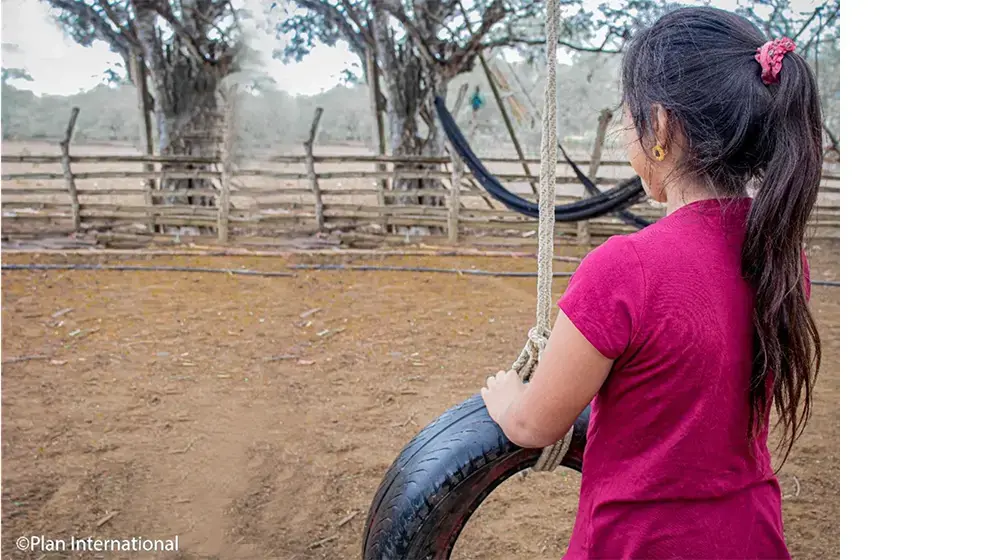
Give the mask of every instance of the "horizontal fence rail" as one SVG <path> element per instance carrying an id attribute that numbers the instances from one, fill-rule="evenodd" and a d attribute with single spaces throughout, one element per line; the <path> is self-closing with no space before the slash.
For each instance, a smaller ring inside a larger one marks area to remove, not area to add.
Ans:
<path id="1" fill-rule="evenodd" d="M 490 197 L 463 166 L 454 171 L 450 157 L 415 157 L 356 155 L 311 155 L 276 155 L 226 161 L 224 157 L 156 156 L 126 154 L 104 155 L 70 155 L 67 141 L 60 143 L 63 154 L 3 154 L 1 200 L 4 237 L 49 235 L 91 231 L 162 232 L 171 227 L 188 227 L 213 232 L 223 241 L 234 235 L 264 235 L 368 230 L 388 237 L 392 228 L 432 228 L 458 240 L 459 232 L 470 235 L 530 236 L 537 226 L 536 220 L 517 214 Z M 825 170 L 818 200 L 811 222 L 813 237 L 839 237 L 839 170 Z M 587 221 L 585 229 L 569 223 L 557 223 L 557 233 L 564 239 L 586 234 L 586 242 L 635 230 L 611 215 Z M 521 170 L 519 158 L 482 158 L 498 179 L 526 198 L 533 198 L 528 187 L 538 176 L 505 168 Z M 607 170 L 614 175 L 594 175 L 594 184 L 610 187 L 630 175 L 627 161 L 580 161 L 580 167 Z M 558 204 L 581 200 L 584 191 L 568 165 L 560 164 Z M 663 210 L 650 202 L 635 205 L 629 210 L 652 221 L 663 215 Z M 208 181 L 208 187 L 169 190 L 156 187 L 178 180 Z M 404 191 L 393 187 L 416 179 L 422 187 Z M 538 159 L 525 159 L 527 165 L 539 165 Z"/>

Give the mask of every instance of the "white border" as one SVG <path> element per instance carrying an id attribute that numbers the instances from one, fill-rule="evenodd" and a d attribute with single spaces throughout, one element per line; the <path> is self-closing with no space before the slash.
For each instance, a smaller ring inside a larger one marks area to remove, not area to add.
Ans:
<path id="1" fill-rule="evenodd" d="M 998 382 L 1000 376 L 999 275 L 1000 247 L 1000 175 L 995 165 L 1000 161 L 1000 90 L 997 40 L 1000 35 L 1000 11 L 995 2 L 845 2 L 842 18 L 842 286 L 842 349 L 841 549 L 843 558 L 997 558 L 998 505 L 1000 431 Z"/>

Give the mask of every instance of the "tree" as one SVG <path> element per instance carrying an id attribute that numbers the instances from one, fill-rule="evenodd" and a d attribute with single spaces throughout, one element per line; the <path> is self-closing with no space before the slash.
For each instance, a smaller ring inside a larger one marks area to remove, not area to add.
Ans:
<path id="1" fill-rule="evenodd" d="M 2 83 L 6 84 L 10 81 L 13 80 L 34 81 L 33 77 L 23 68 L 2 68 Z"/>
<path id="2" fill-rule="evenodd" d="M 450 80 L 472 69 L 480 53 L 491 48 L 544 45 L 544 3 L 527 0 L 474 0 L 468 8 L 456 0 L 402 1 L 398 0 L 289 0 L 285 4 L 285 14 L 276 31 L 289 40 L 283 54 L 286 60 L 300 59 L 319 43 L 330 45 L 343 42 L 359 57 L 365 81 L 371 85 L 382 81 L 383 87 L 371 88 L 376 112 L 384 110 L 387 116 L 389 149 L 396 156 L 435 156 L 443 154 L 443 142 L 434 115 L 433 100 L 436 95 L 445 96 Z M 596 46 L 587 45 L 596 27 L 594 15 L 582 10 L 580 0 L 563 0 L 563 22 L 562 45 L 580 50 L 599 51 L 620 48 L 609 36 Z M 411 189 L 423 187 L 423 180 L 405 180 L 394 183 L 396 189 Z M 421 202 L 442 203 L 440 199 L 432 198 Z"/>
<path id="3" fill-rule="evenodd" d="M 11 84 L 12 80 L 33 81 L 31 76 L 24 68 L 11 68 L 3 67 L 0 83 L 3 102 L 0 106 L 0 121 L 2 121 L 2 131 L 4 139 L 10 138 L 25 128 L 27 123 L 31 121 L 30 117 L 25 117 L 35 108 L 36 98 L 32 92 L 21 90 Z M 5 42 L 2 46 L 4 52 L 17 53 L 17 46 Z"/>
<path id="4" fill-rule="evenodd" d="M 363 83 L 339 85 L 314 95 L 291 95 L 272 81 L 262 80 L 242 80 L 245 93 L 239 98 L 239 109 L 237 155 L 251 157 L 251 151 L 263 150 L 291 153 L 299 148 L 317 107 L 326 108 L 316 142 L 320 144 L 351 142 L 372 142 L 374 129 L 367 86 Z M 66 96 L 52 95 L 37 96 L 23 88 L 28 84 L 12 80 L 3 90 L 3 134 L 8 139 L 62 139 L 71 106 L 81 109 L 74 136 L 80 141 L 124 141 L 138 145 L 141 130 L 140 113 L 136 111 L 136 90 L 131 84 L 102 85 Z M 588 153 L 593 142 L 594 126 L 601 109 L 614 107 L 621 101 L 617 86 L 619 58 L 586 53 L 559 67 L 559 116 L 561 141 L 569 150 L 580 149 Z M 525 113 L 514 114 L 516 130 L 527 154 L 537 156 L 542 131 L 530 108 L 543 94 L 545 68 L 523 61 L 508 63 L 495 56 L 490 69 L 503 75 L 525 109 Z M 496 102 L 488 101 L 477 114 L 475 128 L 466 128 L 476 148 L 485 150 L 482 155 L 509 155 L 509 139 Z M 489 89 L 483 71 L 477 70 L 457 76 L 448 89 L 453 91 L 466 83 L 470 93 L 478 86 L 485 94 Z M 470 109 L 455 114 L 464 128 Z M 521 84 L 527 93 L 522 95 Z"/>
<path id="5" fill-rule="evenodd" d="M 2 69 L 2 83 L 7 86 L 11 80 L 19 80 L 31 82 L 35 80 L 26 69 L 22 68 L 4 66 Z M 5 55 L 9 54 L 12 55 L 20 53 L 20 47 L 12 43 L 1 43 L 0 48 Z"/>
<path id="6" fill-rule="evenodd" d="M 151 109 L 155 121 L 157 152 L 164 155 L 214 156 L 220 119 L 216 90 L 223 79 L 238 70 L 240 23 L 241 15 L 228 0 L 46 0 L 55 10 L 57 21 L 68 35 L 83 46 L 89 46 L 96 41 L 106 42 L 122 58 L 127 80 L 148 93 L 138 104 Z M 159 188 L 173 190 L 212 187 L 208 180 L 168 180 Z M 211 199 L 207 197 L 188 198 L 186 202 L 207 205 Z M 167 171 L 175 166 L 163 165 Z"/>

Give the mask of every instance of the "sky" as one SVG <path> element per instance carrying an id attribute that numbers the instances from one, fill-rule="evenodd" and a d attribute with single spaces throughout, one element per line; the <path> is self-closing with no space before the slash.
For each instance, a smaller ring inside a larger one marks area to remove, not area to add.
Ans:
<path id="1" fill-rule="evenodd" d="M 33 82 L 17 81 L 16 85 L 39 94 L 67 95 L 92 88 L 102 82 L 105 70 L 121 62 L 121 57 L 111 51 L 106 43 L 96 43 L 91 47 L 82 47 L 66 36 L 54 21 L 49 5 L 39 0 L 2 0 L 2 25 L 0 31 L 0 41 L 5 44 L 17 44 L 18 52 L 3 49 L 2 64 L 8 68 L 25 68 L 33 78 Z M 250 45 L 264 54 L 265 70 L 281 87 L 294 94 L 315 94 L 339 84 L 342 71 L 357 63 L 357 58 L 344 47 L 319 46 L 300 63 L 285 65 L 271 57 L 271 52 L 280 46 L 279 40 L 264 33 L 255 33 Z M 267 1 L 261 0 L 256 9 L 261 11 Z"/>
<path id="2" fill-rule="evenodd" d="M 49 6 L 41 0 L 2 0 L 2 25 L 0 29 L 0 40 L 5 46 L 2 53 L 2 65 L 7 68 L 25 68 L 33 78 L 34 82 L 18 81 L 14 82 L 17 87 L 31 90 L 40 95 L 67 95 L 92 88 L 102 82 L 105 70 L 121 63 L 120 57 L 110 51 L 106 43 L 101 42 L 89 47 L 82 47 L 66 36 L 54 21 Z M 252 36 L 251 46 L 263 54 L 265 72 L 275 79 L 277 86 L 293 94 L 312 95 L 334 87 L 341 81 L 342 71 L 357 64 L 357 58 L 343 46 L 319 46 L 300 62 L 286 65 L 271 57 L 271 52 L 280 46 L 279 39 L 259 31 Z M 263 14 L 264 7 L 270 4 L 269 0 L 245 0 L 256 13 Z M 817 4 L 815 0 L 801 0 L 792 4 L 797 9 L 808 10 Z M 730 9 L 736 5 L 736 0 L 714 0 L 711 5 Z M 595 6 L 605 0 L 585 0 Z M 16 51 L 6 48 L 8 44 L 18 45 Z"/>

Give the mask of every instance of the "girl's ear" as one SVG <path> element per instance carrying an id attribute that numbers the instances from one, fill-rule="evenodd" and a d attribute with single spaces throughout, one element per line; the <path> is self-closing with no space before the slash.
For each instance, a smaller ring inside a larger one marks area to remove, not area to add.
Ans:
<path id="1" fill-rule="evenodd" d="M 652 110 L 653 134 L 656 143 L 666 151 L 669 151 L 670 144 L 669 123 L 669 114 L 666 109 L 659 105 L 654 105 Z"/>

